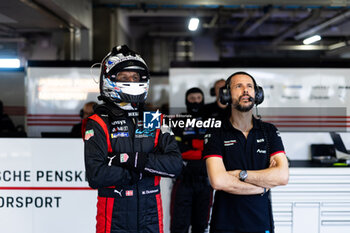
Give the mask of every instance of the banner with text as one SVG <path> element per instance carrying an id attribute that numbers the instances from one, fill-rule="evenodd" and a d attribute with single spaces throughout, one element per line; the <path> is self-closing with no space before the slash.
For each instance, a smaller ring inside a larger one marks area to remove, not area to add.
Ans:
<path id="1" fill-rule="evenodd" d="M 91 233 L 95 232 L 95 224 L 97 192 L 89 188 L 85 178 L 85 174 L 83 150 L 83 143 L 81 139 L 0 139 L 0 162 L 1 166 L 0 171 L 0 220 L 1 232 L 12 233 L 16 233 L 20 232 L 27 233 L 61 233 L 80 232 Z"/>

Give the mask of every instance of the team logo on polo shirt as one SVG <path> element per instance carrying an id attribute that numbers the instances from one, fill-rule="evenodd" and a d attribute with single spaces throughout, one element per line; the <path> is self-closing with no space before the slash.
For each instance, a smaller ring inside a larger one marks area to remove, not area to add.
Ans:
<path id="1" fill-rule="evenodd" d="M 230 146 L 235 144 L 236 143 L 238 142 L 235 140 L 227 140 L 229 141 L 224 141 L 224 146 Z"/>
<path id="2" fill-rule="evenodd" d="M 257 143 L 260 143 L 265 141 L 264 138 L 260 138 L 262 139 L 257 139 Z"/>
<path id="3" fill-rule="evenodd" d="M 259 153 L 266 154 L 266 150 L 263 150 L 257 149 L 257 153 Z"/>
<path id="4" fill-rule="evenodd" d="M 209 140 L 209 139 L 211 136 L 211 134 L 205 134 L 204 139 L 204 144 L 207 144 Z"/>

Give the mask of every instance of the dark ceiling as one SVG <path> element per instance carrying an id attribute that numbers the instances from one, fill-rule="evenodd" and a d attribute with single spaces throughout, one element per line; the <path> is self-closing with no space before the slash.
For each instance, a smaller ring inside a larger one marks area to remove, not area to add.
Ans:
<path id="1" fill-rule="evenodd" d="M 145 35 L 154 38 L 160 37 L 175 38 L 193 38 L 197 36 L 207 36 L 213 39 L 221 52 L 220 56 L 233 56 L 229 51 L 235 50 L 234 56 L 256 56 L 258 51 L 258 56 L 283 55 L 297 54 L 301 56 L 340 56 L 348 51 L 350 31 L 350 10 L 346 1 L 338 2 L 344 5 L 334 5 L 335 1 L 279 1 L 277 5 L 272 5 L 267 1 L 249 1 L 256 3 L 252 5 L 242 4 L 231 5 L 242 1 L 211 1 L 212 5 L 198 4 L 205 1 L 165 1 L 152 4 L 144 4 L 139 2 L 134 4 L 125 2 L 116 5 L 110 4 L 114 1 L 101 0 L 96 2 L 94 7 L 117 7 L 125 10 L 129 16 L 131 28 L 137 28 L 139 34 L 143 29 Z M 188 31 L 186 26 L 190 16 L 197 16 L 201 21 L 199 30 L 195 32 Z M 301 42 L 306 38 L 317 34 L 321 36 L 322 40 L 311 45 L 305 45 Z M 221 4 L 213 5 L 220 2 Z"/>

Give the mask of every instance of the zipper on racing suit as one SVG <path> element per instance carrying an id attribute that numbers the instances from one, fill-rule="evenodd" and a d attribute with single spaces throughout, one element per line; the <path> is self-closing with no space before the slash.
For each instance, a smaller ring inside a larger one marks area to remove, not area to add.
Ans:
<path id="1" fill-rule="evenodd" d="M 137 181 L 136 186 L 136 192 L 137 198 L 136 196 L 137 206 L 137 213 L 136 217 L 137 227 L 137 232 L 139 232 L 139 218 L 140 220 L 139 216 L 140 212 L 139 207 L 139 184 Z M 132 131 L 130 129 L 130 132 L 133 132 L 133 135 L 131 135 L 132 137 L 133 149 L 135 152 L 135 139 L 136 131 L 138 127 L 138 121 L 134 118 L 132 118 L 132 122 L 134 127 Z"/>

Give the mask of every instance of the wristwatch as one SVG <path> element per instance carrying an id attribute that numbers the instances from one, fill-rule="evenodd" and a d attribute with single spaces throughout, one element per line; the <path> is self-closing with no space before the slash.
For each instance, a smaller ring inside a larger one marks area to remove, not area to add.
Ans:
<path id="1" fill-rule="evenodd" d="M 242 170 L 239 174 L 239 180 L 244 182 L 248 176 L 247 171 L 246 170 Z"/>

